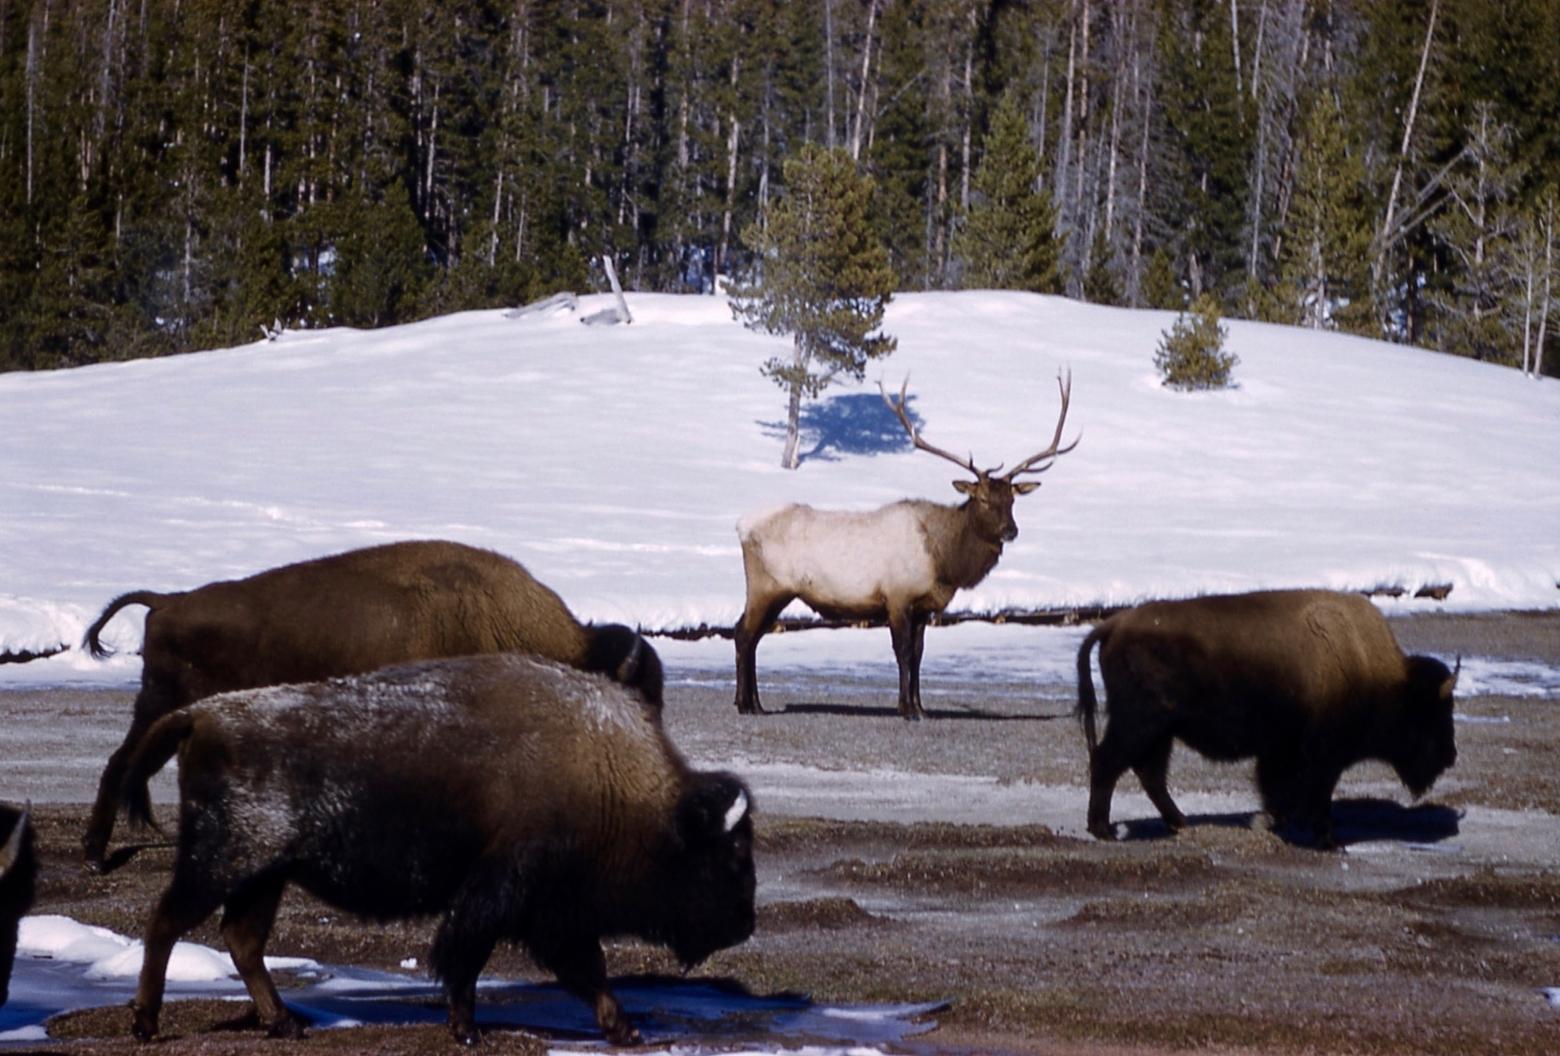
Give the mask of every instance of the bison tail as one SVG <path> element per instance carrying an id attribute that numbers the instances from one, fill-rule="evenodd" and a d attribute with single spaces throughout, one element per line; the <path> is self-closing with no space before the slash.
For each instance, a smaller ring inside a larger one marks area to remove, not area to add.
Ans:
<path id="1" fill-rule="evenodd" d="M 137 743 L 127 764 L 121 787 L 121 798 L 131 822 L 143 826 L 154 826 L 147 784 L 151 778 L 164 767 L 193 729 L 194 717 L 188 709 L 181 709 L 165 716 L 156 722 Z"/>
<path id="2" fill-rule="evenodd" d="M 140 604 L 152 609 L 167 596 L 148 591 L 137 591 L 124 594 L 112 600 L 85 633 L 82 644 L 94 658 L 101 660 L 113 655 L 113 650 L 102 644 L 99 637 L 106 624 L 125 606 Z"/>
<path id="3" fill-rule="evenodd" d="M 1077 656 L 1078 702 L 1076 712 L 1081 722 L 1091 756 L 1097 746 L 1096 720 L 1097 700 L 1093 683 L 1090 660 L 1090 651 L 1097 642 L 1103 642 L 1109 632 L 1109 621 L 1096 626 L 1080 645 Z"/>

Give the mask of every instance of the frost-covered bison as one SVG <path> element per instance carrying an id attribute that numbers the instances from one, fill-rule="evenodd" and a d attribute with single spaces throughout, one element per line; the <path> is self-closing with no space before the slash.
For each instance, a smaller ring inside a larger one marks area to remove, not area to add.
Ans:
<path id="1" fill-rule="evenodd" d="M 628 933 L 668 946 L 686 966 L 747 938 L 753 931 L 755 880 L 748 792 L 728 773 L 692 772 L 635 696 L 600 677 L 519 654 L 493 654 L 392 667 L 364 676 L 219 695 L 168 715 L 155 724 L 131 758 L 128 777 L 143 782 L 178 751 L 181 826 L 172 880 L 149 918 L 132 1029 L 143 1040 L 156 1036 L 168 957 L 176 940 L 222 906 L 222 933 L 264 1025 L 275 1035 L 296 1036 L 300 1026 L 282 1003 L 262 961 L 264 949 L 285 886 L 293 882 L 337 908 L 379 921 L 440 914 L 429 963 L 447 992 L 452 1030 L 460 1042 L 474 1043 L 475 983 L 498 939 L 518 942 L 567 989 L 591 1005 L 603 1034 L 616 1045 L 638 1037 L 607 985 L 601 937 Z"/>
<path id="2" fill-rule="evenodd" d="M 1165 787 L 1168 761 L 1175 738 L 1216 761 L 1256 757 L 1256 782 L 1272 821 L 1308 826 L 1317 846 L 1332 847 L 1330 800 L 1342 772 L 1355 763 L 1372 758 L 1388 762 L 1415 796 L 1422 795 L 1456 759 L 1452 712 L 1456 673 L 1434 658 L 1404 655 L 1379 611 L 1363 596 L 1316 590 L 1263 592 L 1146 604 L 1105 619 L 1086 638 L 1078 651 L 1079 709 L 1090 751 L 1089 831 L 1100 838 L 1111 838 L 1110 805 L 1115 783 L 1130 766 L 1169 828 L 1177 831 L 1186 821 Z M 1103 738 L 1095 742 L 1096 700 L 1088 656 L 1096 642 L 1109 713 Z"/>
<path id="3" fill-rule="evenodd" d="M 146 786 L 122 783 L 126 760 L 147 729 L 161 716 L 214 693 L 362 673 L 394 663 L 502 651 L 525 652 L 604 674 L 638 691 L 656 714 L 662 708 L 663 670 L 656 652 L 635 630 L 621 625 L 582 626 L 557 594 L 531 576 L 518 562 L 493 552 L 449 541 L 410 541 L 345 552 L 179 593 L 131 592 L 114 599 L 86 632 L 84 645 L 97 658 L 109 655 L 99 635 L 118 610 L 130 605 L 148 606 L 144 635 L 142 680 L 129 732 L 106 764 L 82 844 L 87 863 L 101 866 L 123 792 L 131 819 L 148 824 L 153 816 Z"/>
<path id="4" fill-rule="evenodd" d="M 37 866 L 33 835 L 27 811 L 0 805 L 0 881 L 0 1007 L 8 1001 L 9 983 L 14 961 L 20 919 L 27 913 L 33 902 Z"/>

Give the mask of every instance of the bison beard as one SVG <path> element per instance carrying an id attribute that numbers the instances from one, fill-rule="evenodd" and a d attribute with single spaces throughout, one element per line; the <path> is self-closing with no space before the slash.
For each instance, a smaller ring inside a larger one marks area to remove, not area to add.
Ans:
<path id="1" fill-rule="evenodd" d="M 637 698 L 604 679 L 515 654 L 499 654 L 397 667 L 355 678 L 218 696 L 166 717 L 154 726 L 131 761 L 129 779 L 141 780 L 179 752 L 180 834 L 172 881 L 149 918 L 133 1030 L 142 1040 L 156 1036 L 167 959 L 177 938 L 222 906 L 222 932 L 262 1021 L 274 1035 L 297 1036 L 301 1027 L 284 1006 L 263 964 L 263 950 L 285 886 L 292 881 L 337 908 L 378 920 L 440 915 L 429 963 L 447 991 L 452 1032 L 461 1043 L 474 1043 L 476 980 L 500 938 L 519 943 L 569 991 L 590 1004 L 608 1041 L 628 1045 L 639 1037 L 608 987 L 601 938 L 626 933 L 667 945 L 688 966 L 749 937 L 755 924 L 752 825 L 746 788 L 731 774 L 691 772 Z"/>
<path id="2" fill-rule="evenodd" d="M 1330 816 L 1332 792 L 1345 769 L 1368 758 L 1387 762 L 1416 797 L 1456 760 L 1452 711 L 1456 673 L 1434 658 L 1403 655 L 1382 615 L 1362 596 L 1323 591 L 1272 591 L 1147 604 L 1104 620 L 1084 641 L 1078 652 L 1079 710 L 1090 752 L 1089 831 L 1101 839 L 1111 838 L 1110 803 L 1116 781 L 1130 767 L 1169 829 L 1178 831 L 1187 821 L 1168 793 L 1165 776 L 1174 739 L 1215 760 L 1256 759 L 1256 780 L 1263 804 L 1276 826 L 1296 824 L 1321 848 L 1335 846 Z M 1095 739 L 1095 696 L 1088 655 L 1098 641 L 1099 665 L 1109 704 L 1109 722 L 1102 739 Z"/>

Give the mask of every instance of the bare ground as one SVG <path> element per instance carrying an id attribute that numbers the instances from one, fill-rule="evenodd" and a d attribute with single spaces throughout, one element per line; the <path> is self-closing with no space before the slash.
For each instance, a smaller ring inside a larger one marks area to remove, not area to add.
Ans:
<path id="1" fill-rule="evenodd" d="M 1346 852 L 1324 853 L 1286 843 L 1261 824 L 1247 766 L 1214 766 L 1178 750 L 1169 782 L 1194 821 L 1181 837 L 1167 837 L 1128 776 L 1117 793 L 1121 841 L 1100 843 L 1082 834 L 1083 748 L 1066 698 L 973 679 L 927 697 L 936 719 L 912 726 L 893 717 L 891 685 L 766 686 L 766 703 L 781 713 L 751 720 L 734 715 L 728 686 L 671 685 L 667 725 L 695 760 L 752 766 L 759 803 L 760 920 L 756 937 L 700 969 L 760 992 L 803 991 L 828 1002 L 948 1000 L 936 1029 L 913 1045 L 921 1051 L 1034 1053 L 1295 1052 L 1550 1054 L 1560 1049 L 1560 1014 L 1540 993 L 1560 980 L 1560 702 L 1502 697 L 1459 699 L 1459 761 L 1421 804 L 1412 804 L 1384 768 L 1365 765 L 1347 775 L 1334 811 Z M 32 694 L 0 693 L 0 716 L 35 715 L 32 725 L 0 725 L 0 791 L 47 800 L 37 808 L 46 867 L 37 909 L 135 934 L 165 878 L 171 851 L 152 846 L 106 877 L 84 874 L 75 863 L 92 768 L 39 793 L 17 783 L 48 734 L 61 710 L 111 743 L 122 729 L 130 694 Z M 229 1002 L 187 1002 L 169 1009 L 161 1051 L 211 1053 L 307 1050 L 411 1052 L 450 1047 L 442 1028 L 376 1028 L 316 1032 L 300 1043 L 265 1042 L 255 1030 L 217 1030 L 235 1014 Z M 388 968 L 427 945 L 430 924 L 362 925 L 294 891 L 286 900 L 270 952 Z M 1560 615 L 1403 619 L 1394 628 L 1410 650 L 1560 662 Z M 124 1008 L 76 1013 L 53 1022 L 51 1051 L 131 1052 Z M 613 974 L 674 972 L 670 957 L 634 942 L 608 949 Z M 522 1033 L 491 1032 L 492 1051 L 542 1052 L 545 1043 Z M 489 970 L 498 976 L 539 977 L 519 953 L 501 950 Z M 220 946 L 213 921 L 192 937 Z"/>

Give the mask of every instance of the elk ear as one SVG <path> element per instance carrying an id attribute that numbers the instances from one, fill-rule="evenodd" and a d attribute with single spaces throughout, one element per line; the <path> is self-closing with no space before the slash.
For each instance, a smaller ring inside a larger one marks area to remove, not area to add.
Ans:
<path id="1" fill-rule="evenodd" d="M 1041 482 L 1035 481 L 1029 481 L 1027 482 L 1015 482 L 1012 486 L 1014 492 L 1019 495 L 1026 495 L 1039 488 Z"/>
<path id="2" fill-rule="evenodd" d="M 964 495 L 973 495 L 976 488 L 976 482 L 964 480 L 956 480 L 952 482 L 955 490 Z"/>

